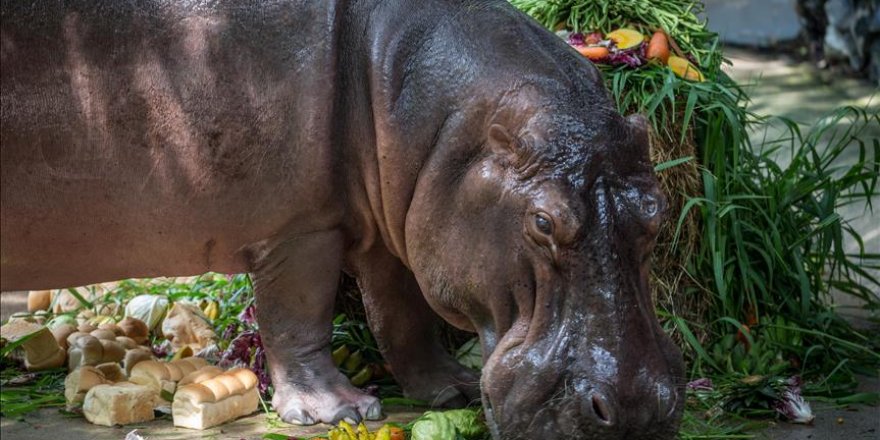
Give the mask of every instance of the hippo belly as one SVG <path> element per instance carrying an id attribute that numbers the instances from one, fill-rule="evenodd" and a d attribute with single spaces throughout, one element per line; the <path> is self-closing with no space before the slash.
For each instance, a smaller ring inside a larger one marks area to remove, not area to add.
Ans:
<path id="1" fill-rule="evenodd" d="M 322 82 L 332 70 L 329 31 L 320 29 L 320 12 L 296 6 L 294 18 L 281 18 L 281 11 L 268 11 L 279 19 L 263 23 L 262 34 L 254 35 L 251 16 L 227 10 L 198 11 L 179 6 L 146 5 L 140 12 L 116 5 L 109 12 L 98 5 L 61 6 L 3 3 L 2 60 L 2 290 L 52 288 L 130 277 L 198 274 L 206 271 L 241 272 L 249 269 L 245 246 L 280 233 L 319 229 L 336 220 L 340 210 L 327 201 L 334 190 L 328 125 L 332 88 Z M 283 34 L 287 40 L 266 40 L 274 28 L 301 29 L 302 35 Z M 272 51 L 285 45 L 295 56 L 274 56 Z"/>

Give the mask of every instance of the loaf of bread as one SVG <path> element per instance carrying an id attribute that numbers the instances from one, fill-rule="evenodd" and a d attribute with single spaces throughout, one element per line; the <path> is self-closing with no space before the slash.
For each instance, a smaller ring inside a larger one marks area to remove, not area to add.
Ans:
<path id="1" fill-rule="evenodd" d="M 51 331 L 43 325 L 20 320 L 18 321 L 10 322 L 0 327 L 0 337 L 10 342 L 14 342 L 26 337 L 29 338 L 21 344 L 24 351 L 24 360 L 26 369 L 32 371 L 56 368 L 62 366 L 66 357 Z"/>
<path id="2" fill-rule="evenodd" d="M 148 387 L 127 382 L 121 382 L 114 384 L 103 384 L 92 387 L 86 394 L 83 405 L 83 412 L 87 420 L 94 424 L 109 426 L 137 423 L 151 420 L 155 417 L 153 410 L 157 397 L 155 392 Z"/>
<path id="3" fill-rule="evenodd" d="M 84 366 L 76 369 L 67 375 L 64 382 L 65 389 L 64 393 L 68 410 L 71 410 L 81 404 L 84 400 L 86 393 L 95 386 L 110 383 L 101 371 L 92 366 Z"/>
<path id="4" fill-rule="evenodd" d="M 218 374 L 213 374 L 215 370 L 204 370 L 201 377 L 190 377 L 194 380 L 210 376 L 210 378 L 181 386 L 175 394 L 172 406 L 173 426 L 202 430 L 221 424 L 252 413 L 257 410 L 259 402 L 259 394 L 256 386 L 258 382 L 256 375 L 248 369 L 237 368 Z"/>
<path id="5" fill-rule="evenodd" d="M 215 377 L 223 373 L 225 371 L 217 366 L 206 365 L 184 376 L 178 383 L 178 388 L 188 384 L 202 382 Z"/>
<path id="6" fill-rule="evenodd" d="M 173 394 L 175 390 L 177 382 L 187 375 L 208 364 L 204 359 L 195 357 L 190 357 L 170 362 L 150 361 L 143 361 L 138 363 L 131 368 L 130 379 L 131 382 L 146 386 L 153 390 L 161 396 L 163 391 Z"/>

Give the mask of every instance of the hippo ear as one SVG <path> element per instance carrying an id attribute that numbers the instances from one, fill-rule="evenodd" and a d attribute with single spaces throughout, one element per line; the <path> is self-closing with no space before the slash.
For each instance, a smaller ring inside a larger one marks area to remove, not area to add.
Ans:
<path id="1" fill-rule="evenodd" d="M 515 155 L 515 139 L 503 125 L 497 124 L 492 124 L 489 128 L 487 141 L 490 148 L 494 153 L 503 156 L 511 156 Z"/>

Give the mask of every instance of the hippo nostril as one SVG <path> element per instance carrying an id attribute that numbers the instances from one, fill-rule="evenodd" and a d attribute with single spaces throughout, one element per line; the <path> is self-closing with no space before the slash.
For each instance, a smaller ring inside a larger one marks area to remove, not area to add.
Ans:
<path id="1" fill-rule="evenodd" d="M 591 399 L 593 412 L 596 416 L 601 424 L 608 426 L 613 425 L 612 412 L 608 400 L 604 395 L 594 392 Z"/>

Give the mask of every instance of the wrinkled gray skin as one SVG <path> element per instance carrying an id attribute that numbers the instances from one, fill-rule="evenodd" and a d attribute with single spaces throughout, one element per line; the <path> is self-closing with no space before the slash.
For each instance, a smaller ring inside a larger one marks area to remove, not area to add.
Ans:
<path id="1" fill-rule="evenodd" d="M 327 2 L 40 2 L 2 2 L 2 289 L 48 289 L 131 277 L 248 271 L 254 275 L 258 316 L 276 389 L 273 403 L 284 420 L 303 424 L 380 417 L 379 401 L 350 386 L 328 357 L 333 297 L 341 270 L 357 276 L 372 329 L 406 394 L 438 405 L 457 406 L 481 397 L 495 438 L 672 439 L 683 407 L 681 355 L 657 325 L 647 287 L 648 261 L 664 205 L 650 162 L 643 118 L 617 114 L 596 69 L 562 42 L 505 3 Z M 486 367 L 479 378 L 447 356 L 436 336 L 437 316 L 480 335 Z"/>

